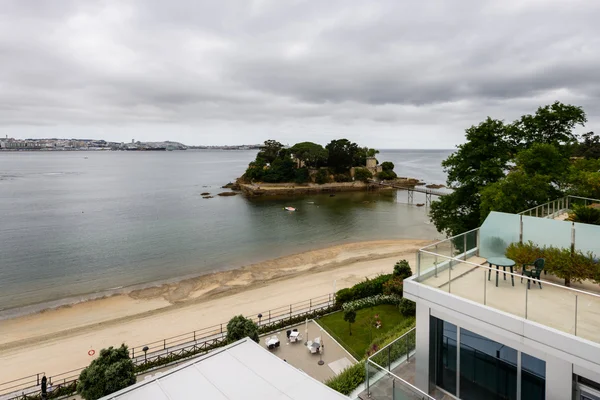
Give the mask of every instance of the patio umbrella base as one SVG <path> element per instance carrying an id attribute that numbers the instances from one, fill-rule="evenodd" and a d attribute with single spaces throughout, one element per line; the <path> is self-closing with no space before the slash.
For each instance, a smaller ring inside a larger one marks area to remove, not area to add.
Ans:
<path id="1" fill-rule="evenodd" d="M 319 360 L 318 363 L 318 365 L 324 365 L 324 361 L 323 360 Z"/>

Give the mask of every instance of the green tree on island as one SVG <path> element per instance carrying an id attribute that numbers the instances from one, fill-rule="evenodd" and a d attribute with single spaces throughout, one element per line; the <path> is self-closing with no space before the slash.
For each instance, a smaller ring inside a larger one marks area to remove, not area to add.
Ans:
<path id="1" fill-rule="evenodd" d="M 289 149 L 295 157 L 300 160 L 304 162 L 306 166 L 316 168 L 327 165 L 328 155 L 328 151 L 320 145 L 312 142 L 302 142 L 295 145 Z"/>
<path id="2" fill-rule="evenodd" d="M 80 375 L 77 384 L 77 391 L 85 400 L 95 400 L 120 390 L 136 383 L 135 370 L 133 362 L 130 358 L 127 346 L 123 344 L 118 348 L 113 348 L 112 346 L 107 349 L 102 349 L 98 358 L 92 361 L 90 365 L 83 370 Z"/>
<path id="3" fill-rule="evenodd" d="M 278 157 L 280 152 L 284 147 L 280 142 L 273 140 L 266 140 L 261 148 L 261 149 L 256 158 L 258 159 L 262 159 L 267 163 L 271 163 Z"/>
<path id="4" fill-rule="evenodd" d="M 232 317 L 227 325 L 227 334 L 226 338 L 228 343 L 232 343 L 249 336 L 253 340 L 258 343 L 259 342 L 258 327 L 252 320 L 248 319 L 241 315 Z"/>
<path id="5" fill-rule="evenodd" d="M 339 139 L 337 140 L 332 140 L 326 147 L 328 155 L 327 165 L 336 173 L 344 173 L 354 166 L 359 165 L 365 165 L 357 163 L 360 161 L 362 149 L 356 144 L 346 139 Z"/>

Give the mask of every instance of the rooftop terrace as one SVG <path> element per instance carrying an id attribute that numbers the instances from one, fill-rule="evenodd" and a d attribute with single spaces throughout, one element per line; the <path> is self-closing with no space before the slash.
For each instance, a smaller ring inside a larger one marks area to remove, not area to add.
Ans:
<path id="1" fill-rule="evenodd" d="M 600 344 L 600 286 L 591 281 L 565 286 L 561 280 L 549 274 L 542 274 L 541 288 L 533 280 L 528 291 L 527 279 L 522 279 L 520 265 L 515 265 L 513 274 L 508 267 L 506 273 L 501 269 L 496 283 L 496 270 L 489 267 L 486 260 L 492 257 L 503 257 L 509 243 L 531 241 L 540 246 L 552 246 L 590 253 L 595 257 L 600 254 L 600 226 L 566 221 L 564 217 L 574 203 L 589 204 L 600 200 L 567 197 L 526 211 L 520 214 L 511 214 L 492 212 L 480 228 L 465 233 L 428 246 L 419 251 L 417 259 L 417 273 L 414 280 L 420 283 L 465 299 L 595 342 Z"/>

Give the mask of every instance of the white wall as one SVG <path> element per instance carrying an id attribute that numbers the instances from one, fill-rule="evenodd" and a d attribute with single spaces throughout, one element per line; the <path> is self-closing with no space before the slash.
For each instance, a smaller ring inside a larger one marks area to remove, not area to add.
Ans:
<path id="1" fill-rule="evenodd" d="M 417 303 L 417 323 L 416 386 L 428 392 L 429 378 L 429 319 L 430 315 L 476 333 L 542 360 L 546 361 L 546 399 L 570 399 L 572 395 L 572 373 L 574 372 L 587 378 L 599 382 L 596 378 L 600 376 L 600 345 L 488 307 L 432 288 L 407 279 L 404 284 L 404 296 Z"/>

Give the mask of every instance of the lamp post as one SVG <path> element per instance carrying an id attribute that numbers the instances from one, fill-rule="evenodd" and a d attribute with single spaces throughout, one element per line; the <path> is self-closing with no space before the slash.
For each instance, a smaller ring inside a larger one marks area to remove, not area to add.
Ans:
<path id="1" fill-rule="evenodd" d="M 320 329 L 321 335 L 320 346 L 319 351 L 320 359 L 317 364 L 321 366 L 324 365 L 324 361 L 322 359 L 322 354 L 324 349 L 323 334 L 323 330 L 322 328 Z"/>
<path id="2" fill-rule="evenodd" d="M 142 350 L 144 351 L 145 359 L 145 364 L 147 361 L 147 351 L 149 350 L 148 346 L 144 346 Z"/>
<path id="3" fill-rule="evenodd" d="M 258 315 L 259 322 L 258 326 L 259 324 L 259 328 L 260 327 L 262 315 L 260 312 Z"/>

